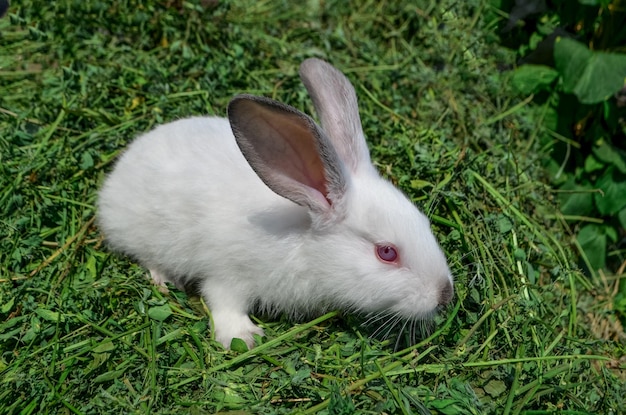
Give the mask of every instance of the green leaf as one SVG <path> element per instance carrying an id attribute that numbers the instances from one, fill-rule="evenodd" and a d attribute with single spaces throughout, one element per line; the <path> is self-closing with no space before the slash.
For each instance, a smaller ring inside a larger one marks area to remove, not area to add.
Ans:
<path id="1" fill-rule="evenodd" d="M 516 90 L 523 94 L 533 94 L 543 90 L 549 90 L 550 86 L 558 76 L 559 72 L 552 68 L 542 65 L 529 65 L 531 64 L 521 66 L 514 71 L 511 79 L 511 83 Z"/>
<path id="2" fill-rule="evenodd" d="M 457 415 L 465 413 L 463 408 L 458 405 L 456 400 L 452 399 L 439 399 L 428 402 L 428 407 L 434 409 L 440 413 L 446 415 Z"/>
<path id="3" fill-rule="evenodd" d="M 4 332 L 0 334 L 0 340 L 5 341 L 15 337 L 15 338 L 19 338 L 19 335 L 22 331 L 22 329 L 23 328 L 19 327 L 10 331 Z"/>
<path id="4" fill-rule="evenodd" d="M 103 353 L 110 352 L 114 350 L 115 350 L 115 346 L 114 342 L 110 341 L 107 340 L 109 339 L 105 339 L 102 343 L 95 347 L 92 351 L 94 353 Z"/>
<path id="5" fill-rule="evenodd" d="M 85 273 L 89 281 L 94 281 L 97 277 L 97 264 L 96 257 L 91 255 L 88 259 L 85 267 L 86 273 Z"/>
<path id="6" fill-rule="evenodd" d="M 596 186 L 603 191 L 600 193 L 594 193 L 594 200 L 599 212 L 603 215 L 613 215 L 619 212 L 622 208 L 626 207 L 626 176 L 612 166 L 605 171 L 605 173 L 596 181 Z"/>
<path id="7" fill-rule="evenodd" d="M 522 248 L 515 248 L 513 255 L 514 255 L 515 260 L 520 261 L 526 261 L 527 258 L 526 253 Z"/>
<path id="8" fill-rule="evenodd" d="M 578 184 L 574 178 L 570 178 L 567 182 L 563 184 L 560 189 L 564 192 L 559 193 L 559 200 L 561 204 L 561 212 L 565 215 L 584 216 L 590 213 L 593 209 L 593 189 L 591 185 L 587 183 Z"/>
<path id="9" fill-rule="evenodd" d="M 38 333 L 41 332 L 41 321 L 37 316 L 33 315 L 32 314 L 30 321 L 30 326 L 22 338 L 22 341 L 26 342 L 30 342 L 36 338 Z"/>
<path id="10" fill-rule="evenodd" d="M 611 143 L 601 139 L 597 141 L 594 145 L 592 149 L 593 154 L 601 161 L 605 163 L 614 165 L 622 173 L 626 174 L 626 152 L 618 148 L 614 147 Z"/>
<path id="11" fill-rule="evenodd" d="M 598 6 L 598 5 L 604 8 L 608 7 L 612 0 L 578 0 L 579 3 L 586 6 Z"/>
<path id="12" fill-rule="evenodd" d="M 14 305 L 15 297 L 12 297 L 5 303 L 0 306 L 0 312 L 4 314 L 8 312 L 12 309 Z"/>
<path id="13" fill-rule="evenodd" d="M 582 43 L 566 38 L 558 38 L 555 44 L 554 55 L 556 67 L 562 77 L 564 92 L 575 94 L 582 104 L 594 104 L 605 100 L 624 86 L 626 75 L 626 55 L 621 54 L 591 51 Z"/>
<path id="14" fill-rule="evenodd" d="M 585 159 L 584 166 L 584 171 L 587 173 L 592 173 L 598 170 L 605 168 L 605 164 L 600 161 L 594 156 L 591 154 Z"/>
<path id="15" fill-rule="evenodd" d="M 96 383 L 101 383 L 110 381 L 118 378 L 124 374 L 124 370 L 113 370 L 115 371 L 111 371 L 107 372 L 95 377 L 92 382 L 98 384 Z"/>
<path id="16" fill-rule="evenodd" d="M 247 344 L 241 339 L 237 338 L 233 338 L 231 341 L 230 348 L 231 350 L 236 352 L 241 353 L 245 352 L 249 350 Z"/>
<path id="17" fill-rule="evenodd" d="M 609 131 L 616 131 L 620 126 L 620 120 L 622 117 L 620 109 L 624 106 L 623 102 L 626 97 L 624 94 L 626 91 L 622 90 L 622 92 L 618 92 L 615 100 L 608 100 L 603 103 L 603 107 L 602 112 L 605 123 L 605 128 Z"/>
<path id="18" fill-rule="evenodd" d="M 432 183 L 427 181 L 416 179 L 412 180 L 411 179 L 410 185 L 412 189 L 421 189 L 429 187 L 433 187 Z"/>
<path id="19" fill-rule="evenodd" d="M 0 325 L 0 332 L 2 332 L 6 331 L 19 324 L 25 324 L 28 319 L 28 316 L 21 315 L 23 316 L 18 316 L 8 320 L 1 324 Z"/>
<path id="20" fill-rule="evenodd" d="M 35 308 L 35 313 L 41 317 L 42 319 L 53 322 L 63 321 L 64 320 L 61 315 L 57 312 L 42 308 L 37 308 L 36 310 Z"/>
<path id="21" fill-rule="evenodd" d="M 309 368 L 305 368 L 300 370 L 296 372 L 294 376 L 292 376 L 291 383 L 294 385 L 299 385 L 303 383 L 303 382 L 311 377 L 311 371 Z"/>
<path id="22" fill-rule="evenodd" d="M 543 108 L 544 114 L 542 122 L 544 127 L 550 130 L 556 131 L 558 127 L 560 116 L 559 112 L 553 107 L 549 107 L 544 109 Z"/>
<path id="23" fill-rule="evenodd" d="M 617 217 L 621 227 L 624 229 L 626 229 L 626 207 L 625 207 L 618 213 Z"/>
<path id="24" fill-rule="evenodd" d="M 94 162 L 93 158 L 89 152 L 84 152 L 81 157 L 81 159 L 80 166 L 81 170 L 86 170 L 94 166 Z"/>
<path id="25" fill-rule="evenodd" d="M 234 389 L 230 387 L 222 387 L 224 388 L 213 390 L 212 393 L 212 398 L 224 404 L 228 407 L 229 406 L 239 407 L 246 402 L 244 397 L 243 397 Z"/>
<path id="26" fill-rule="evenodd" d="M 509 232 L 513 227 L 513 224 L 511 220 L 507 217 L 501 214 L 498 218 L 498 227 L 501 234 L 505 234 Z"/>
<path id="27" fill-rule="evenodd" d="M 605 233 L 607 236 L 607 241 L 609 241 L 613 243 L 616 243 L 618 239 L 618 233 L 617 229 L 612 226 L 606 226 L 604 229 Z"/>
<path id="28" fill-rule="evenodd" d="M 487 394 L 494 398 L 496 398 L 506 392 L 507 388 L 505 383 L 503 381 L 499 380 L 491 380 L 485 385 L 484 389 Z"/>
<path id="29" fill-rule="evenodd" d="M 167 304 L 162 305 L 150 307 L 148 311 L 148 316 L 152 319 L 159 321 L 163 321 L 167 319 L 172 313 L 170 306 Z"/>
<path id="30" fill-rule="evenodd" d="M 577 240 L 585 254 L 589 262 L 592 269 L 596 270 L 604 268 L 606 263 L 606 256 L 607 238 L 603 228 L 606 226 L 595 224 L 589 224 L 582 227 L 577 236 Z"/>

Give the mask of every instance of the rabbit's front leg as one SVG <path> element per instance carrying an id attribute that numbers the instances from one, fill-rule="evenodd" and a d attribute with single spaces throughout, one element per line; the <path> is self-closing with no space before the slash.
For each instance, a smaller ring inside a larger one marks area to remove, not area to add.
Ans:
<path id="1" fill-rule="evenodd" d="M 227 287 L 223 287 L 212 282 L 203 285 L 202 289 L 202 293 L 210 309 L 212 317 L 212 326 L 215 338 L 219 342 L 226 348 L 230 348 L 231 342 L 233 338 L 238 338 L 244 341 L 250 350 L 255 344 L 253 335 L 264 336 L 263 330 L 252 322 L 248 315 L 248 302 L 246 296 L 237 291 L 236 287 L 231 286 Z"/>

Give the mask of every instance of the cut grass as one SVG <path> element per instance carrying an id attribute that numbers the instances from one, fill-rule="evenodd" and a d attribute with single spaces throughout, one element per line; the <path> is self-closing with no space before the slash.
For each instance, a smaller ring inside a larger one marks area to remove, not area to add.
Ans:
<path id="1" fill-rule="evenodd" d="M 116 1 L 24 1 L 0 21 L 0 351 L 1 413 L 212 413 L 222 411 L 265 413 L 422 413 L 465 414 L 620 413 L 625 405 L 624 334 L 611 310 L 613 280 L 591 281 L 576 269 L 568 247 L 571 237 L 559 222 L 551 191 L 542 183 L 541 156 L 535 137 L 541 132 L 522 98 L 511 96 L 503 67 L 510 66 L 514 56 L 498 47 L 491 31 L 500 18 L 485 2 L 308 2 L 300 7 L 288 2 Z M 145 269 L 107 251 L 93 222 L 96 190 L 120 151 L 137 134 L 163 122 L 194 114 L 223 114 L 228 101 L 235 93 L 246 92 L 273 97 L 311 113 L 312 105 L 297 77 L 297 65 L 310 55 L 329 59 L 353 80 L 360 98 L 361 116 L 377 168 L 427 210 L 456 276 L 456 301 L 447 314 L 438 317 L 435 329 L 409 348 L 394 350 L 396 337 L 370 339 L 359 319 L 334 312 L 309 322 L 261 321 L 268 337 L 250 352 L 225 351 L 211 339 L 207 309 L 201 301 L 175 290 L 165 295 L 144 279 Z"/>

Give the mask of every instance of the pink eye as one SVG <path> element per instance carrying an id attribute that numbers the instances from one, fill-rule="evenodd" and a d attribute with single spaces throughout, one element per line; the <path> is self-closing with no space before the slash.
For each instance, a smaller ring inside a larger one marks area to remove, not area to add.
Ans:
<path id="1" fill-rule="evenodd" d="M 386 245 L 376 245 L 376 253 L 379 259 L 384 262 L 393 263 L 398 259 L 397 249 L 392 245 L 384 244 Z"/>

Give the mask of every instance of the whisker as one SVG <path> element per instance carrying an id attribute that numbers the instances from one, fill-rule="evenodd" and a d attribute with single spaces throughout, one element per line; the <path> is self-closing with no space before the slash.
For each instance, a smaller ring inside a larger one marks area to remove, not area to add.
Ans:
<path id="1" fill-rule="evenodd" d="M 385 318 L 376 330 L 372 333 L 371 337 L 375 338 L 379 338 L 382 340 L 386 340 L 389 334 L 389 330 L 393 328 L 397 323 L 397 316 L 387 313 Z M 385 330 L 387 331 L 384 335 L 380 336 Z M 390 329 L 387 328 L 390 326 Z M 383 319 L 379 320 L 380 321 Z"/>
<path id="2" fill-rule="evenodd" d="M 364 317 L 371 316 L 361 324 L 364 326 L 367 326 L 375 323 L 386 318 L 389 313 L 385 312 L 386 313 L 369 313 Z"/>
<path id="3" fill-rule="evenodd" d="M 441 198 L 440 194 L 437 194 L 435 197 L 431 198 L 428 204 L 424 207 L 424 211 L 426 215 L 426 216 L 430 218 L 438 205 Z"/>
<path id="4" fill-rule="evenodd" d="M 372 337 L 377 337 L 384 341 L 388 339 L 390 333 L 396 325 L 397 325 L 401 318 L 395 313 L 388 312 L 384 314 L 384 319 L 379 326 L 372 335 Z"/>
<path id="5" fill-rule="evenodd" d="M 400 342 L 402 338 L 402 334 L 403 334 L 407 325 L 408 323 L 409 325 L 410 320 L 406 320 L 402 326 L 397 336 L 397 337 L 394 348 L 394 352 L 397 352 L 399 349 Z"/>

